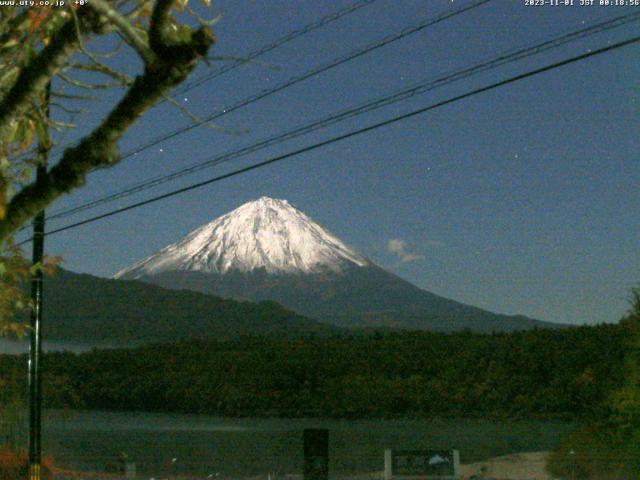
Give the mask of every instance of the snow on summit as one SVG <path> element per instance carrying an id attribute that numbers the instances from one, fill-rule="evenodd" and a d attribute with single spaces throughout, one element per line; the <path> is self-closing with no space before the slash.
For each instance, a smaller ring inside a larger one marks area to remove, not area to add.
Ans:
<path id="1" fill-rule="evenodd" d="M 229 213 L 198 228 L 179 241 L 164 248 L 149 257 L 118 272 L 114 277 L 133 279 L 169 271 L 197 271 L 207 273 L 225 273 L 232 270 L 247 272 L 262 268 L 271 273 L 314 273 L 324 271 L 340 271 L 347 263 L 362 266 L 370 265 L 368 260 L 347 246 L 337 238 L 302 212 L 284 200 L 263 197 L 258 200 L 246 203 Z"/>

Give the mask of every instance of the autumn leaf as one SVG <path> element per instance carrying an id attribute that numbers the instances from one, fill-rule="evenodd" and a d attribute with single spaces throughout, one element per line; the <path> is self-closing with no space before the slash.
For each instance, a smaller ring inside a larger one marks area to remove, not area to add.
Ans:
<path id="1" fill-rule="evenodd" d="M 44 7 L 42 8 L 34 9 L 30 10 L 28 14 L 29 18 L 29 27 L 30 33 L 36 32 L 51 13 L 53 9 Z"/>

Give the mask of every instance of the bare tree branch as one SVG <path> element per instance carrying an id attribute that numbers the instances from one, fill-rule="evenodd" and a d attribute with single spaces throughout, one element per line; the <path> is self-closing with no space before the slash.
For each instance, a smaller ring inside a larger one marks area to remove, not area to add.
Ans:
<path id="1" fill-rule="evenodd" d="M 13 117 L 21 116 L 30 106 L 30 98 L 42 91 L 50 80 L 57 72 L 72 53 L 78 48 L 79 42 L 75 21 L 71 19 L 64 23 L 62 27 L 54 34 L 50 42 L 30 64 L 24 68 L 11 88 L 0 102 L 0 124 L 4 123 Z M 80 26 L 82 30 L 90 31 L 94 25 L 83 16 L 80 20 Z"/>
<path id="2" fill-rule="evenodd" d="M 248 132 L 246 130 L 230 129 L 225 127 L 221 127 L 210 122 L 208 122 L 196 115 L 183 105 L 177 100 L 171 96 L 167 95 L 163 95 L 163 99 L 167 101 L 177 109 L 184 115 L 194 122 L 195 124 L 202 125 L 216 132 L 221 132 L 229 134 L 237 135 Z"/>
<path id="3" fill-rule="evenodd" d="M 55 130 L 60 132 L 69 130 L 78 126 L 74 123 L 70 122 L 56 121 L 51 121 L 50 124 L 51 128 L 55 129 Z"/>
<path id="4" fill-rule="evenodd" d="M 59 90 L 52 90 L 51 95 L 54 98 L 60 98 L 72 100 L 87 101 L 94 101 L 98 99 L 95 95 L 73 94 L 68 94 Z"/>
<path id="5" fill-rule="evenodd" d="M 99 58 L 106 59 L 115 57 L 122 49 L 126 42 L 120 40 L 113 50 L 109 52 L 105 53 L 100 53 L 92 52 L 92 56 L 95 58 Z"/>
<path id="6" fill-rule="evenodd" d="M 103 83 L 91 84 L 82 82 L 72 78 L 59 72 L 58 77 L 65 82 L 76 87 L 88 90 L 93 90 L 110 89 L 116 87 L 123 87 L 122 83 Z M 127 83 L 130 85 L 132 82 Z"/>
<path id="7" fill-rule="evenodd" d="M 83 30 L 80 24 L 80 20 L 75 8 L 71 5 L 69 5 L 69 10 L 73 17 L 75 23 L 76 31 L 78 42 L 78 46 L 81 52 L 86 56 L 94 63 L 100 63 L 99 58 L 95 53 L 91 52 L 85 47 L 83 35 Z"/>
<path id="8" fill-rule="evenodd" d="M 176 0 L 157 0 L 157 1 L 151 16 L 149 30 L 149 44 L 152 50 L 158 55 L 164 57 L 168 52 L 169 43 L 166 38 L 166 30 L 170 22 L 170 12 Z"/>
<path id="9" fill-rule="evenodd" d="M 90 6 L 109 19 L 123 39 L 136 50 L 145 63 L 152 63 L 155 59 L 155 55 L 153 51 L 146 42 L 139 34 L 128 20 L 117 11 L 110 6 L 105 0 L 91 0 Z"/>
<path id="10" fill-rule="evenodd" d="M 74 69 L 97 72 L 108 76 L 118 81 L 123 85 L 129 85 L 134 81 L 130 76 L 112 69 L 103 63 L 99 63 L 85 64 L 81 63 L 71 65 L 70 68 Z"/>
<path id="11" fill-rule="evenodd" d="M 186 9 L 189 13 L 191 15 L 198 21 L 200 25 L 204 26 L 208 26 L 210 27 L 214 25 L 219 22 L 223 15 L 219 14 L 213 18 L 209 19 L 204 18 L 188 5 L 186 5 Z"/>
<path id="12" fill-rule="evenodd" d="M 50 102 L 50 106 L 53 107 L 58 108 L 64 112 L 70 115 L 75 115 L 79 114 L 86 113 L 87 109 L 72 109 L 60 103 L 54 102 Z"/>
<path id="13" fill-rule="evenodd" d="M 76 146 L 67 149 L 58 163 L 38 181 L 26 186 L 12 198 L 7 206 L 6 215 L 0 223 L 0 245 L 24 223 L 64 193 L 84 184 L 87 174 L 95 169 L 109 166 L 121 160 L 116 143 L 141 115 L 160 100 L 174 87 L 183 81 L 196 66 L 198 61 L 206 56 L 215 39 L 209 28 L 203 27 L 192 33 L 189 42 L 171 43 L 164 38 L 165 25 L 170 21 L 169 12 L 174 0 L 158 0 L 152 16 L 149 37 L 156 37 L 156 47 L 152 47 L 157 56 L 153 62 L 146 64 L 144 72 L 136 78 L 122 99 L 97 128 Z M 59 68 L 56 56 L 42 64 L 49 71 L 53 71 L 52 62 Z M 67 32 L 74 42 L 78 42 L 77 35 Z M 64 45 L 68 48 L 69 40 L 64 37 Z"/>

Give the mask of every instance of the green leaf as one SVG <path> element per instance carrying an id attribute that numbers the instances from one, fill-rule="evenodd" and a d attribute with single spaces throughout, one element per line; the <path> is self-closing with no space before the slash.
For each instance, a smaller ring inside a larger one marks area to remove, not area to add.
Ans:
<path id="1" fill-rule="evenodd" d="M 19 123 L 15 120 L 11 120 L 4 129 L 3 136 L 7 144 L 8 143 L 12 143 L 16 141 L 16 136 L 18 131 Z"/>
<path id="2" fill-rule="evenodd" d="M 190 27 L 186 25 L 182 24 L 178 26 L 177 33 L 177 39 L 181 42 L 186 43 L 191 41 L 192 31 Z"/>
<path id="3" fill-rule="evenodd" d="M 43 266 L 42 262 L 39 262 L 34 264 L 30 267 L 29 271 L 31 275 L 34 275 L 40 272 L 42 272 L 43 268 Z"/>
<path id="4" fill-rule="evenodd" d="M 47 125 L 43 119 L 39 119 L 35 122 L 36 124 L 36 131 L 39 143 L 44 148 L 48 150 L 51 148 L 52 144 L 51 138 L 49 134 L 49 130 Z"/>

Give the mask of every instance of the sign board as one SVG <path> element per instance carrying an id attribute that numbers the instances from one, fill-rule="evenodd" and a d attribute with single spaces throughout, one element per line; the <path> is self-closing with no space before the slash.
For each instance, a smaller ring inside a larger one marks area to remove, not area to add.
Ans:
<path id="1" fill-rule="evenodd" d="M 456 450 L 385 450 L 385 480 L 422 479 L 434 479 L 442 480 L 459 478 L 459 452 Z"/>
<path id="2" fill-rule="evenodd" d="M 128 480 L 134 480 L 136 477 L 136 464 L 132 462 L 126 462 L 125 465 L 125 478 Z"/>
<path id="3" fill-rule="evenodd" d="M 329 463 L 328 449 L 329 433 L 327 429 L 305 429 L 303 433 L 304 464 L 303 467 L 304 480 L 327 480 Z"/>

